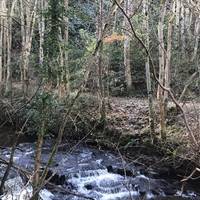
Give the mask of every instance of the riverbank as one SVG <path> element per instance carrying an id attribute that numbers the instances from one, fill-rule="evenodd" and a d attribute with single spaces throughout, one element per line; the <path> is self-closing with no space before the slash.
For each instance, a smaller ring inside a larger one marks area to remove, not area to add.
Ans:
<path id="1" fill-rule="evenodd" d="M 83 143 L 96 148 L 106 150 L 110 150 L 120 155 L 127 161 L 138 163 L 138 165 L 142 165 L 145 173 L 148 173 L 149 170 L 157 171 L 160 177 L 167 178 L 175 178 L 180 181 L 190 175 L 196 167 L 199 167 L 199 157 L 198 152 L 194 154 L 190 143 L 186 143 L 188 138 L 185 132 L 184 125 L 182 122 L 180 113 L 176 112 L 175 108 L 172 105 L 169 110 L 167 123 L 168 127 L 167 132 L 167 140 L 163 142 L 157 139 L 153 145 L 151 143 L 151 136 L 149 135 L 148 122 L 148 107 L 147 100 L 135 98 L 110 98 L 107 110 L 107 117 L 104 126 L 99 122 L 99 112 L 96 97 L 92 96 L 84 95 L 75 103 L 73 110 L 68 118 L 64 136 L 63 143 L 70 141 L 74 144 Z M 24 105 L 17 106 L 13 111 L 20 110 L 13 115 L 11 112 L 5 116 L 1 116 L 1 124 L 5 124 L 1 128 L 0 132 L 1 142 L 0 146 L 7 146 L 11 144 L 17 132 L 23 124 L 27 111 L 32 107 L 28 104 L 28 109 L 26 106 L 22 109 L 18 109 Z M 63 114 L 66 110 L 62 104 L 53 115 L 52 118 L 56 119 L 49 127 L 49 133 L 46 138 L 53 138 L 57 136 L 62 119 Z M 24 136 L 20 139 L 19 143 L 24 142 L 34 142 L 36 132 L 33 121 L 31 121 L 27 123 Z M 195 113 L 200 108 L 192 109 L 190 104 L 190 108 L 188 111 L 189 122 L 194 124 Z M 157 138 L 159 138 L 158 118 L 156 116 L 156 130 Z M 191 185 L 200 185 L 198 179 L 194 181 L 189 180 Z M 198 176 L 198 174 L 194 174 L 194 176 Z M 12 116 L 11 119 L 7 116 Z"/>

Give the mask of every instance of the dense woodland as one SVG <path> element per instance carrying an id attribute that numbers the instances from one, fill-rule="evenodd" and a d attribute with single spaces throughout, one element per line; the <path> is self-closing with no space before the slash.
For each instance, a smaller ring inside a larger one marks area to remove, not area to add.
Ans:
<path id="1" fill-rule="evenodd" d="M 191 161 L 193 167 L 186 173 L 185 181 L 191 179 L 194 174 L 200 172 L 200 161 L 199 157 L 200 143 L 200 6 L 200 0 L 75 0 L 0 0 L 0 105 L 1 111 L 0 115 L 1 127 L 12 127 L 14 133 L 0 137 L 0 145 L 12 145 L 10 159 L 7 163 L 7 167 L 3 177 L 1 178 L 0 193 L 4 194 L 4 185 L 13 166 L 13 155 L 22 137 L 33 138 L 36 143 L 34 172 L 32 176 L 33 194 L 30 200 L 36 200 L 48 174 L 48 169 L 61 144 L 69 140 L 82 141 L 89 140 L 97 146 L 127 147 L 137 140 L 142 140 L 142 145 L 150 145 L 158 151 L 164 152 L 164 156 Z M 40 174 L 42 149 L 44 142 L 50 138 L 54 141 L 51 153 L 45 168 Z M 14 142 L 5 142 L 7 137 L 12 141 Z M 132 119 L 136 125 L 130 126 Z"/>

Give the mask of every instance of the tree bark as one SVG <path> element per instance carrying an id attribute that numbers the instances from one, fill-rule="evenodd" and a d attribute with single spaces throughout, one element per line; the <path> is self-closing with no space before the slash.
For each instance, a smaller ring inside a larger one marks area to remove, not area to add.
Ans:
<path id="1" fill-rule="evenodd" d="M 40 0 L 38 4 L 40 10 L 40 14 L 41 13 L 39 18 L 38 19 L 38 26 L 40 39 L 39 42 L 39 63 L 42 69 L 44 62 L 44 51 L 43 47 L 44 43 L 44 39 L 45 25 L 45 18 L 43 12 L 46 6 L 45 5 L 45 0 Z"/>
<path id="2" fill-rule="evenodd" d="M 130 55 L 131 57 L 130 48 L 130 42 L 131 42 L 129 34 L 129 24 L 125 16 L 124 19 L 124 29 L 125 29 L 124 33 L 125 37 L 124 44 L 124 59 L 125 75 L 125 80 L 128 94 L 132 92 L 132 84 L 131 67 L 131 60 Z M 124 3 L 124 9 L 128 16 L 132 15 L 131 14 L 131 4 L 130 0 L 125 0 Z"/>
<path id="3" fill-rule="evenodd" d="M 102 58 L 103 44 L 100 44 L 100 46 L 96 56 L 97 58 L 98 77 L 99 97 L 100 95 L 100 115 L 102 123 L 104 123 L 106 118 L 105 101 L 104 89 L 103 78 L 103 71 Z M 97 25 L 96 29 L 97 31 L 97 35 L 98 41 L 100 41 L 102 37 L 103 33 L 103 7 L 104 5 L 103 0 L 99 0 L 98 3 L 98 8 L 97 21 L 96 25 Z"/>
<path id="4" fill-rule="evenodd" d="M 4 24 L 6 14 L 7 16 L 7 11 L 6 4 L 5 0 L 2 0 L 0 4 L 0 10 L 1 14 L 0 19 L 0 27 L 1 25 L 0 30 L 0 87 L 2 87 L 3 81 L 3 75 L 4 61 L 3 63 L 4 58 L 3 53 L 3 48 L 5 52 L 6 46 L 4 46 L 4 35 L 5 29 Z"/>
<path id="5" fill-rule="evenodd" d="M 150 132 L 152 140 L 152 144 L 154 141 L 155 135 L 154 118 L 154 113 L 153 96 L 151 80 L 151 76 L 150 67 L 149 58 L 147 55 L 146 60 L 145 67 L 146 73 L 146 77 L 147 89 L 148 97 L 149 115 L 149 120 Z M 148 0 L 144 0 L 143 2 L 144 22 L 144 32 L 146 33 L 145 44 L 148 49 L 149 49 L 150 44 L 149 31 L 149 2 Z"/>
<path id="6" fill-rule="evenodd" d="M 44 118 L 41 125 L 40 132 L 38 134 L 37 145 L 36 143 L 35 160 L 34 174 L 33 179 L 33 188 L 34 200 L 38 200 L 39 196 L 39 192 L 38 190 L 40 179 L 40 175 L 41 161 L 42 149 L 44 137 L 45 131 L 45 122 Z"/>
<path id="7" fill-rule="evenodd" d="M 159 50 L 159 80 L 160 84 L 164 85 L 165 71 L 165 53 L 164 34 L 164 22 L 166 11 L 166 7 L 167 1 L 165 2 L 160 4 L 160 13 L 158 25 L 158 32 Z M 165 114 L 164 95 L 164 90 L 160 87 L 162 86 L 158 85 L 157 97 L 159 102 L 160 114 L 160 129 L 161 137 L 164 141 L 166 137 L 166 129 L 165 118 Z"/>
<path id="8" fill-rule="evenodd" d="M 28 94 L 29 78 L 29 59 L 31 51 L 32 45 L 32 41 L 33 37 L 34 29 L 36 18 L 36 13 L 38 0 L 34 0 L 33 2 L 28 1 L 29 5 L 24 6 L 23 2 L 24 1 L 20 0 L 21 6 L 21 19 L 22 27 L 21 25 L 22 41 L 22 68 L 21 66 L 22 72 L 22 81 L 23 79 L 22 88 L 25 98 Z"/>
<path id="9" fill-rule="evenodd" d="M 181 23 L 181 14 L 180 16 L 181 10 L 181 5 L 180 0 L 176 0 L 175 2 L 176 6 L 175 13 L 176 22 L 175 25 L 176 23 L 175 29 L 176 39 L 177 37 L 176 47 L 174 47 L 178 50 L 177 54 L 177 58 L 176 58 L 179 64 L 181 60 L 181 29 L 180 31 Z M 173 77 L 174 79 L 177 75 L 178 71 L 179 70 L 178 65 L 173 66 L 175 67 Z"/>
<path id="10" fill-rule="evenodd" d="M 68 48 L 69 40 L 69 20 L 67 16 L 68 6 L 68 0 L 64 0 L 64 3 L 65 11 L 63 14 L 63 22 L 62 28 L 60 31 L 60 37 L 62 41 L 62 43 L 59 48 L 60 48 L 60 61 L 61 73 L 57 76 L 59 76 L 57 82 L 58 80 L 58 90 L 59 96 L 60 98 L 65 95 L 70 93 L 70 81 L 69 62 Z"/>
<path id="11" fill-rule="evenodd" d="M 3 80 L 3 20 L 1 16 L 0 18 L 0 27 L 1 25 L 0 30 L 0 88 Z"/>
<path id="12" fill-rule="evenodd" d="M 198 48 L 199 44 L 200 32 L 200 16 L 196 18 L 194 32 L 195 42 L 194 49 L 191 61 L 194 61 L 197 56 Z"/>
<path id="13" fill-rule="evenodd" d="M 165 86 L 166 88 L 170 88 L 171 71 L 171 57 L 172 51 L 171 53 L 172 49 L 172 40 L 173 28 L 174 14 L 172 14 L 169 19 L 168 25 L 167 40 L 167 49 L 166 54 L 165 71 Z M 166 107 L 167 107 L 168 97 L 168 92 L 165 91 L 164 94 L 164 102 Z M 170 6 L 173 7 L 173 5 Z"/>
<path id="14" fill-rule="evenodd" d="M 181 36 L 180 34 L 181 40 L 180 38 L 181 42 L 181 50 L 182 56 L 185 56 L 185 49 L 186 45 L 185 32 L 186 23 L 185 18 L 185 8 L 183 2 L 183 0 L 180 0 L 181 4 L 181 11 L 180 15 L 181 19 L 180 24 Z"/>
<path id="15" fill-rule="evenodd" d="M 7 18 L 7 23 L 8 27 L 6 31 L 7 45 L 7 60 L 6 75 L 6 79 L 5 94 L 10 94 L 12 89 L 12 76 L 11 61 L 12 39 L 12 18 L 14 14 L 14 8 L 17 1 L 18 0 L 11 1 L 13 2 L 8 1 Z"/>
<path id="16" fill-rule="evenodd" d="M 69 92 L 70 94 L 70 80 L 69 63 L 69 59 L 68 50 L 69 46 L 68 48 L 69 42 L 69 20 L 67 16 L 66 15 L 66 14 L 68 10 L 68 4 L 69 4 L 68 0 L 65 0 L 64 3 L 65 9 L 64 24 L 65 24 L 64 31 L 64 40 L 65 44 L 64 57 L 64 72 L 65 88 L 68 94 Z"/>

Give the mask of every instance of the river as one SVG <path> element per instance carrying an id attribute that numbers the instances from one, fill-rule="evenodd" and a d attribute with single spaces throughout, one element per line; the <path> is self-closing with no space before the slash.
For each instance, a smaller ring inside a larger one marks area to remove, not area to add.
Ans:
<path id="1" fill-rule="evenodd" d="M 98 200 L 125 200 L 148 199 L 199 199 L 198 193 L 191 190 L 187 190 L 181 193 L 181 185 L 179 181 L 159 178 L 158 174 L 154 171 L 150 171 L 147 176 L 144 174 L 141 166 L 135 165 L 134 162 L 130 163 L 123 160 L 121 155 L 115 154 L 109 151 L 104 151 L 94 148 L 82 145 L 72 148 L 66 144 L 62 149 L 59 150 L 49 170 L 49 175 L 55 174 L 51 180 L 52 184 L 56 187 L 45 187 L 40 193 L 41 199 L 46 200 L 81 200 L 89 197 Z M 6 183 L 5 194 L 0 199 L 5 200 L 27 200 L 32 191 L 32 188 L 28 181 L 23 178 L 17 170 L 12 169 L 9 175 L 8 181 Z M 18 166 L 29 171 L 33 171 L 34 161 L 34 154 L 35 144 L 31 143 L 23 143 L 18 146 L 15 152 L 14 159 L 14 163 Z M 42 165 L 44 168 L 48 159 L 52 145 L 47 143 L 43 148 L 42 157 Z M 10 148 L 5 148 L 1 150 L 1 157 L 8 160 L 10 153 Z M 2 176 L 6 166 L 0 165 L 0 176 Z M 77 195 L 68 194 L 65 190 L 71 191 Z"/>

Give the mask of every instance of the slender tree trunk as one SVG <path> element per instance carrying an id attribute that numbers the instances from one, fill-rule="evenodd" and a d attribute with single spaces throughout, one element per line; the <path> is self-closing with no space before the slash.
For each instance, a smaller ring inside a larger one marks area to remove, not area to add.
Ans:
<path id="1" fill-rule="evenodd" d="M 168 25 L 167 42 L 166 60 L 165 65 L 165 86 L 166 88 L 170 88 L 171 68 L 170 70 L 171 66 L 171 56 L 172 52 L 171 54 L 172 48 L 172 40 L 173 28 L 174 14 L 172 14 L 169 19 Z M 168 92 L 165 91 L 164 94 L 164 102 L 166 107 L 167 107 L 168 97 Z M 172 7 L 174 6 L 172 5 L 171 5 Z"/>
<path id="2" fill-rule="evenodd" d="M 0 17 L 0 27 L 1 25 L 0 30 L 0 88 L 3 81 L 3 20 L 1 16 Z"/>
<path id="3" fill-rule="evenodd" d="M 130 46 L 130 42 L 131 42 L 129 34 L 129 24 L 126 17 L 124 17 L 124 25 L 125 33 L 124 31 L 125 36 L 124 47 L 124 59 L 125 75 L 125 79 L 128 93 L 132 93 L 132 82 L 131 69 Z M 131 12 L 131 5 L 130 0 L 125 0 L 124 3 L 124 9 L 128 16 L 130 16 Z"/>
<path id="4" fill-rule="evenodd" d="M 12 76 L 11 61 L 12 39 L 12 18 L 14 13 L 14 9 L 16 2 L 16 0 L 12 1 L 14 2 L 8 2 L 7 18 L 7 22 L 8 26 L 6 33 L 7 43 L 7 58 L 6 77 L 5 94 L 7 94 L 11 93 L 12 89 Z"/>
<path id="5" fill-rule="evenodd" d="M 166 11 L 166 7 L 167 1 L 160 5 L 160 13 L 158 25 L 158 31 L 159 49 L 159 80 L 162 85 L 164 85 L 165 71 L 165 54 L 164 35 L 164 22 Z M 166 138 L 166 131 L 165 116 L 165 112 L 164 97 L 164 93 L 163 89 L 159 86 L 158 85 L 157 97 L 159 102 L 160 112 L 160 126 L 161 138 L 164 139 Z"/>
<path id="6" fill-rule="evenodd" d="M 4 23 L 4 17 L 2 17 L 4 16 L 0 16 L 0 88 L 1 90 L 3 79 L 3 50 L 4 46 L 3 41 Z M 2 1 L 0 4 L 0 9 L 1 15 L 4 15 L 2 14 L 6 13 L 6 8 L 5 1 Z"/>
<path id="7" fill-rule="evenodd" d="M 154 113 L 153 96 L 151 80 L 151 76 L 150 67 L 149 58 L 147 55 L 146 60 L 145 66 L 146 74 L 146 78 L 147 88 L 148 96 L 149 114 L 149 120 L 150 132 L 152 140 L 152 144 L 154 142 L 155 132 L 154 121 Z M 150 41 L 149 34 L 149 2 L 148 0 L 144 0 L 143 3 L 144 9 L 143 7 L 144 17 L 144 31 L 146 34 L 146 38 L 145 40 L 146 46 L 149 50 Z"/>
<path id="8" fill-rule="evenodd" d="M 25 40 L 25 26 L 24 11 L 24 7 L 23 0 L 20 0 L 20 14 L 21 26 L 21 30 L 22 46 L 21 60 L 20 67 L 20 79 L 22 84 L 22 88 L 24 87 L 23 84 L 24 84 L 23 67 L 24 54 Z"/>
<path id="9" fill-rule="evenodd" d="M 45 21 L 44 14 L 43 12 L 46 6 L 45 5 L 45 0 L 40 0 L 38 4 L 39 5 L 40 13 L 41 13 L 39 18 L 38 19 L 38 26 L 40 39 L 39 42 L 39 63 L 41 67 L 43 67 L 44 59 L 44 51 L 43 47 L 44 43 L 44 39 L 45 25 Z"/>
<path id="10" fill-rule="evenodd" d="M 164 84 L 164 76 L 165 60 L 165 52 L 164 35 L 164 22 L 166 11 L 166 3 L 160 5 L 160 13 L 158 25 L 158 34 L 159 50 L 159 80 L 162 85 Z M 158 101 L 160 98 L 161 95 L 162 97 L 162 93 L 163 91 L 160 86 L 158 86 L 157 95 Z"/>
<path id="11" fill-rule="evenodd" d="M 176 1 L 176 26 L 179 27 L 180 21 L 180 8 L 181 10 L 180 0 L 176 0 L 175 3 Z"/>
<path id="12" fill-rule="evenodd" d="M 7 50 L 7 32 L 6 28 L 4 27 L 3 28 L 3 48 L 4 46 L 3 53 L 3 67 L 4 65 L 3 72 L 3 78 L 5 84 L 6 77 L 6 73 L 7 59 L 7 52 L 6 54 Z M 6 23 L 7 25 L 7 19 L 4 19 L 3 23 L 4 25 L 5 26 Z"/>
<path id="13" fill-rule="evenodd" d="M 185 56 L 186 38 L 185 40 L 185 28 L 186 24 L 185 17 L 185 10 L 183 2 L 183 0 L 179 0 L 181 1 L 181 14 L 180 12 L 181 18 L 180 24 L 181 28 L 180 26 L 181 34 L 181 50 L 182 56 Z"/>
<path id="14" fill-rule="evenodd" d="M 2 89 L 3 84 L 4 74 L 6 63 L 5 64 L 6 58 L 7 57 L 3 57 L 7 54 L 5 53 L 6 49 L 6 42 L 8 41 L 5 41 L 6 37 L 6 31 L 4 25 L 5 27 L 5 23 L 7 16 L 7 11 L 6 2 L 7 1 L 3 0 L 0 3 L 0 11 L 2 16 L 0 16 L 0 26 L 1 24 L 0 31 L 0 87 L 1 87 L 0 89 Z"/>
<path id="15" fill-rule="evenodd" d="M 175 2 L 176 6 L 175 12 L 176 22 L 175 32 L 177 40 L 176 43 L 176 49 L 178 50 L 177 54 L 177 58 L 176 58 L 178 63 L 180 63 L 181 57 L 181 40 L 180 42 L 181 35 L 180 26 L 181 28 L 180 23 L 181 25 L 180 21 L 180 17 L 181 7 L 180 0 L 176 0 Z M 173 66 L 175 67 L 173 77 L 174 79 L 177 75 L 178 71 L 178 65 Z"/>
<path id="16" fill-rule="evenodd" d="M 36 13 L 38 0 L 35 0 L 32 2 L 29 1 L 29 5 L 25 6 L 24 5 L 22 0 L 21 1 L 21 19 L 22 27 L 21 25 L 22 39 L 22 77 L 23 75 L 22 81 L 23 79 L 22 88 L 25 98 L 28 94 L 29 78 L 29 59 L 31 51 L 32 46 L 32 42 L 34 30 L 35 23 L 36 17 Z"/>
<path id="17" fill-rule="evenodd" d="M 97 59 L 98 77 L 99 94 L 100 96 L 100 110 L 101 120 L 104 124 L 106 116 L 105 103 L 104 87 L 103 80 L 103 72 L 102 57 L 103 45 L 102 43 L 97 53 Z M 103 0 L 99 0 L 98 3 L 98 7 L 97 24 L 97 28 L 96 26 L 97 31 L 97 35 L 98 41 L 100 41 L 102 37 L 103 33 Z"/>
<path id="18" fill-rule="evenodd" d="M 199 43 L 200 33 L 200 17 L 197 17 L 195 23 L 194 33 L 195 41 L 194 49 L 193 54 L 191 61 L 194 61 L 197 55 Z"/>
<path id="19" fill-rule="evenodd" d="M 68 0 L 64 0 L 65 13 L 63 15 L 63 25 L 61 30 L 60 28 L 60 38 L 63 42 L 64 46 L 60 46 L 60 60 L 61 72 L 58 76 L 58 89 L 59 97 L 61 97 L 65 95 L 70 93 L 70 81 L 69 64 L 68 45 L 69 36 L 68 31 L 69 33 L 69 20 L 67 16 L 66 16 L 68 9 Z"/>
<path id="20" fill-rule="evenodd" d="M 67 93 L 70 93 L 70 80 L 69 63 L 69 59 L 68 50 L 65 50 L 69 48 L 68 45 L 69 47 L 69 20 L 67 16 L 64 16 L 64 25 L 65 23 L 64 32 L 64 40 L 65 44 L 64 57 L 64 74 L 65 86 Z M 68 0 L 64 0 L 65 12 L 66 10 L 65 15 L 68 14 L 68 4 L 69 4 Z"/>
<path id="21" fill-rule="evenodd" d="M 109 106 L 111 106 L 110 101 L 110 92 L 111 86 L 110 88 L 111 79 L 112 78 L 108 77 L 107 86 L 107 101 Z M 116 30 L 117 26 L 117 9 L 114 13 L 113 18 L 113 22 L 112 26 L 113 24 L 112 30 L 112 34 L 114 34 Z M 109 53 L 109 58 L 107 70 L 107 74 L 110 74 L 111 70 L 110 71 L 111 67 L 112 62 L 111 64 L 113 54 L 112 53 L 112 49 Z M 117 44 L 110 44 L 112 45 L 111 49 L 115 47 L 114 46 Z"/>
<path id="22" fill-rule="evenodd" d="M 6 36 L 7 40 L 7 61 L 6 65 L 7 63 L 6 70 L 6 81 L 5 90 L 5 94 L 9 94 L 11 91 L 12 86 L 11 85 L 11 75 L 12 77 L 11 72 L 12 74 L 11 69 L 11 47 L 12 37 L 11 33 L 13 32 L 10 31 L 11 25 L 11 20 L 7 19 L 9 27 L 6 32 L 7 32 Z"/>
<path id="23" fill-rule="evenodd" d="M 187 35 L 188 41 L 191 41 L 192 37 L 191 27 L 192 23 L 192 13 L 189 8 L 185 8 L 185 23 Z"/>
<path id="24" fill-rule="evenodd" d="M 39 196 L 38 185 L 39 187 L 40 177 L 41 160 L 42 150 L 43 142 L 44 138 L 45 128 L 45 120 L 43 120 L 41 125 L 40 132 L 39 132 L 36 146 L 35 157 L 35 164 L 34 171 L 33 184 L 33 188 L 34 200 L 38 200 Z"/>

